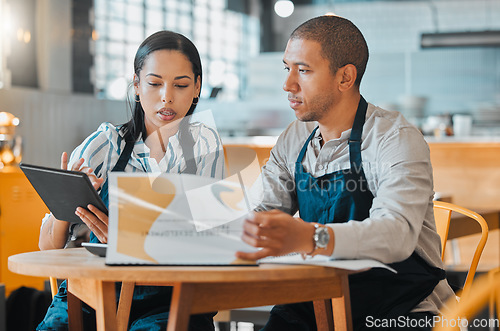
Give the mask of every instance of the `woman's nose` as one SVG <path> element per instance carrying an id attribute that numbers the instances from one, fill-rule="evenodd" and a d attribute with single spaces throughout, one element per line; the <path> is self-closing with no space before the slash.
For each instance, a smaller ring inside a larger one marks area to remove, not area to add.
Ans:
<path id="1" fill-rule="evenodd" d="M 172 103 L 173 101 L 173 94 L 171 89 L 165 88 L 164 88 L 161 94 L 162 98 L 162 102 L 165 103 Z"/>

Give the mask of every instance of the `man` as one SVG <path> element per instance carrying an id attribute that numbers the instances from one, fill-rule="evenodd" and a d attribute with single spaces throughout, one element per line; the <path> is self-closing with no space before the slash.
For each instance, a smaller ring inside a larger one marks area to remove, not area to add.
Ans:
<path id="1" fill-rule="evenodd" d="M 372 328 L 378 325 L 394 325 L 398 327 L 430 329 L 430 322 L 443 303 L 453 292 L 444 278 L 443 264 L 440 258 L 440 241 L 435 229 L 433 213 L 433 183 L 429 149 L 420 132 L 406 121 L 400 113 L 387 111 L 366 102 L 358 90 L 368 59 L 368 49 L 365 39 L 353 23 L 346 19 L 334 16 L 321 16 L 305 22 L 292 33 L 285 51 L 283 61 L 288 74 L 283 87 L 297 118 L 280 136 L 263 171 L 264 198 L 258 212 L 244 222 L 243 240 L 251 245 L 262 249 L 254 253 L 237 253 L 238 258 L 255 259 L 295 252 L 312 256 L 320 254 L 342 259 L 375 259 L 385 263 L 397 270 L 397 274 L 378 268 L 350 276 L 350 292 L 354 329 Z M 312 330 L 316 328 L 312 303 L 275 306 L 264 330 Z M 291 217 L 299 210 L 300 218 Z"/>

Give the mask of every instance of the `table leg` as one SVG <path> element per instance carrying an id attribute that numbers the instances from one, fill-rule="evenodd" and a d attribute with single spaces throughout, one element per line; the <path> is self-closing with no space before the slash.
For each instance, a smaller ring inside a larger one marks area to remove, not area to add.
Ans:
<path id="1" fill-rule="evenodd" d="M 167 327 L 167 331 L 184 331 L 188 329 L 189 322 L 194 294 L 194 284 L 179 283 L 175 283 L 173 287 L 173 292 L 171 301 L 168 325 Z"/>
<path id="2" fill-rule="evenodd" d="M 325 300 L 319 300 L 313 301 L 317 327 L 317 331 L 329 331 L 334 329 L 333 325 L 332 310 L 332 303 L 330 299 Z"/>
<path id="3" fill-rule="evenodd" d="M 91 279 L 80 279 L 68 279 L 68 313 L 70 330 L 83 330 L 82 325 L 82 301 L 96 310 L 97 331 L 101 331 L 110 330 L 115 331 L 117 328 L 116 316 L 117 318 L 116 301 L 116 297 L 115 282 L 103 281 Z"/>
<path id="4" fill-rule="evenodd" d="M 127 330 L 130 315 L 130 311 L 132 303 L 133 295 L 135 284 L 134 282 L 123 282 L 121 288 L 120 296 L 117 313 L 116 314 L 118 331 L 123 331 Z"/>
<path id="5" fill-rule="evenodd" d="M 110 282 L 98 281 L 97 284 L 96 313 L 97 331 L 113 331 L 117 329 L 116 312 L 117 314 L 116 303 L 116 295 L 115 282 Z"/>
<path id="6" fill-rule="evenodd" d="M 341 288 L 343 295 L 339 297 L 333 298 L 331 299 L 332 305 L 334 326 L 336 331 L 345 331 L 343 330 L 351 331 L 353 330 L 351 312 L 350 292 L 349 289 L 348 275 L 340 275 Z"/>
<path id="7" fill-rule="evenodd" d="M 68 308 L 68 319 L 69 329 L 73 331 L 83 331 L 82 305 L 82 301 L 77 297 L 69 291 L 67 292 Z"/>

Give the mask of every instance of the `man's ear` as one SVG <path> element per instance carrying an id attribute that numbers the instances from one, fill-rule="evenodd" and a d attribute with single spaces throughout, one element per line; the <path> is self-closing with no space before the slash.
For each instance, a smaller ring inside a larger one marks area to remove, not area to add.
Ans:
<path id="1" fill-rule="evenodd" d="M 338 79 L 339 77 L 339 90 L 344 91 L 346 91 L 352 88 L 355 84 L 356 79 L 357 75 L 357 70 L 355 66 L 351 64 L 348 64 L 338 69 L 337 74 Z"/>

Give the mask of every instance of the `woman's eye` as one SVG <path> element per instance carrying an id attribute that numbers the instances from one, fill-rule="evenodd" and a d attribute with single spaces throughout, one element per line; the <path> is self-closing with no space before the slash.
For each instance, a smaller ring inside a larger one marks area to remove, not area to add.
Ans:
<path id="1" fill-rule="evenodd" d="M 189 86 L 187 85 L 180 85 L 178 84 L 174 86 L 181 88 L 185 88 Z"/>
<path id="2" fill-rule="evenodd" d="M 288 72 L 290 71 L 290 68 L 288 67 L 284 67 L 284 70 Z"/>
<path id="3" fill-rule="evenodd" d="M 299 69 L 297 70 L 301 73 L 305 73 L 309 71 L 305 69 L 304 69 Z"/>
<path id="4" fill-rule="evenodd" d="M 160 85 L 161 84 L 149 82 L 148 84 L 151 86 L 154 86 L 155 87 Z"/>

